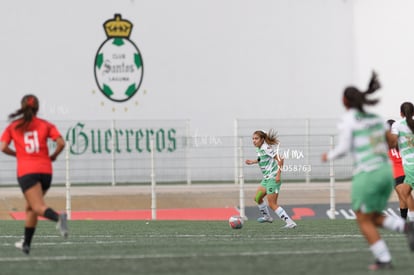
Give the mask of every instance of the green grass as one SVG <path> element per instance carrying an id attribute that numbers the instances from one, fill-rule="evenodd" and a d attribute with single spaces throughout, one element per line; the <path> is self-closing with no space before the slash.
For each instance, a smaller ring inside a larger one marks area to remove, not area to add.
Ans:
<path id="1" fill-rule="evenodd" d="M 70 237 L 65 240 L 58 235 L 53 223 L 45 221 L 40 222 L 33 242 L 30 257 L 14 248 L 14 242 L 20 239 L 23 229 L 23 221 L 0 221 L 0 274 L 31 274 L 86 274 L 91 275 L 122 274 L 178 274 L 194 274 L 199 275 L 210 274 L 284 274 L 288 275 L 303 274 L 336 274 L 369 274 L 366 268 L 374 260 L 354 221 L 346 220 L 305 220 L 298 222 L 298 228 L 291 230 L 279 229 L 283 225 L 280 221 L 269 224 L 260 224 L 254 221 L 247 221 L 241 230 L 232 230 L 226 222 L 150 221 L 70 221 Z M 408 251 L 406 239 L 403 235 L 380 231 L 391 250 L 395 267 L 391 274 L 411 274 L 414 269 L 414 254 Z"/>

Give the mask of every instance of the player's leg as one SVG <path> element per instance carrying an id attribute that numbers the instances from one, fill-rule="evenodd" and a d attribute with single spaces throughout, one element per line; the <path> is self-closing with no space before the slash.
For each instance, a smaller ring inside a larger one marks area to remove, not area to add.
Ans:
<path id="1" fill-rule="evenodd" d="M 404 182 L 404 176 L 400 176 L 402 177 L 395 178 L 395 190 L 398 197 L 399 202 L 400 214 L 403 219 L 407 219 L 408 207 L 407 208 L 406 198 L 403 194 L 402 189 L 401 191 L 403 180 Z"/>
<path id="2" fill-rule="evenodd" d="M 276 183 L 273 179 L 268 185 L 266 191 L 268 193 L 267 197 L 269 205 L 269 206 L 276 214 L 279 218 L 283 220 L 286 224 L 283 228 L 294 228 L 297 226 L 296 224 L 290 217 L 284 209 L 284 208 L 279 205 L 278 206 L 278 201 L 279 191 L 280 193 L 281 182 Z"/>
<path id="3" fill-rule="evenodd" d="M 273 219 L 270 215 L 267 203 L 265 202 L 264 198 L 266 195 L 266 188 L 261 184 L 257 189 L 254 199 L 258 206 L 260 212 L 262 216 L 257 219 L 257 221 L 262 223 L 266 222 L 270 222 L 270 224 L 273 220 Z"/>
<path id="4" fill-rule="evenodd" d="M 406 204 L 408 209 L 408 205 L 414 205 L 414 199 L 412 193 L 412 191 L 406 198 Z M 414 216 L 412 212 L 411 217 L 412 218 L 408 219 L 408 211 L 407 213 L 407 219 L 410 221 L 414 221 L 413 216 Z"/>
<path id="5" fill-rule="evenodd" d="M 26 203 L 25 211 L 26 217 L 25 221 L 24 236 L 22 240 L 18 242 L 15 243 L 15 247 L 22 250 L 25 254 L 29 254 L 31 245 L 32 239 L 34 235 L 38 219 L 38 217 L 34 211 L 33 211 L 28 203 Z"/>
<path id="6" fill-rule="evenodd" d="M 375 258 L 375 263 L 368 268 L 372 270 L 391 268 L 391 256 L 388 248 L 385 242 L 381 238 L 380 234 L 377 228 L 384 224 L 385 218 L 382 214 L 388 203 L 388 199 L 393 191 L 394 181 L 391 168 L 388 164 L 384 163 L 384 165 L 378 169 L 370 172 L 362 172 L 354 175 L 352 182 L 351 199 L 352 197 L 352 208 L 356 215 L 358 225 L 361 232 L 369 244 L 369 247 Z M 403 218 L 395 217 L 395 221 L 400 221 L 403 226 L 404 224 Z"/>
<path id="7" fill-rule="evenodd" d="M 408 221 L 414 221 L 414 201 L 411 194 L 412 190 L 412 188 L 410 184 L 405 183 L 398 185 L 399 187 L 399 191 L 404 200 L 406 204 L 408 209 L 407 218 Z"/>
<path id="8" fill-rule="evenodd" d="M 43 183 L 38 182 L 30 188 L 25 191 L 24 194 L 26 200 L 30 206 L 33 212 L 38 216 L 42 216 L 52 221 L 57 222 L 57 229 L 59 229 L 62 236 L 66 237 L 68 236 L 67 223 L 67 217 L 65 213 L 59 214 L 54 210 L 46 205 L 44 199 L 44 195 L 48 188 L 45 188 Z"/>
<path id="9" fill-rule="evenodd" d="M 382 240 L 378 231 L 375 218 L 377 214 L 373 213 L 366 214 L 359 211 L 355 211 L 358 225 L 361 232 L 367 241 L 370 249 L 374 256 L 376 260 L 374 264 L 369 266 L 369 269 L 373 270 L 382 269 L 387 269 L 392 268 L 391 261 L 391 255 L 387 246 L 384 240 Z"/>
<path id="10" fill-rule="evenodd" d="M 414 221 L 414 201 L 411 193 L 414 188 L 414 170 L 411 166 L 405 165 L 404 168 L 405 175 L 404 182 L 402 185 L 402 191 L 406 201 L 408 209 L 407 218 L 408 221 Z"/>
<path id="11" fill-rule="evenodd" d="M 21 241 L 15 243 L 16 248 L 21 249 L 24 253 L 29 254 L 30 250 L 31 242 L 34 235 L 37 223 L 38 216 L 35 212 L 31 206 L 30 202 L 26 198 L 26 193 L 31 193 L 30 189 L 33 189 L 33 193 L 37 192 L 36 185 L 40 186 L 35 177 L 35 175 L 32 174 L 18 177 L 18 182 L 21 189 L 26 199 L 26 203 L 25 210 L 26 218 L 25 223 L 24 236 Z"/>
<path id="12" fill-rule="evenodd" d="M 47 207 L 47 206 L 44 201 L 43 197 L 44 193 L 40 182 L 39 182 L 27 190 L 24 194 L 24 196 L 28 204 L 34 213 L 39 216 L 43 216 L 48 219 L 57 222 L 59 218 L 59 214 L 52 209 Z"/>
<path id="13" fill-rule="evenodd" d="M 67 238 L 68 236 L 67 216 L 68 215 L 64 212 L 60 214 L 59 215 L 59 216 L 56 227 L 60 232 L 63 237 Z M 41 174 L 40 176 L 42 187 L 43 193 L 43 197 L 44 197 L 49 189 L 50 189 L 52 180 L 52 175 L 50 174 Z"/>

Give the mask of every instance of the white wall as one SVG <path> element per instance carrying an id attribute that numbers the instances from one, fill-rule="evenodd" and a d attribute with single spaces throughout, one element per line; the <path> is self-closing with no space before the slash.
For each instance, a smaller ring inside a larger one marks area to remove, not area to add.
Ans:
<path id="1" fill-rule="evenodd" d="M 41 116 L 51 120 L 140 119 L 190 119 L 193 132 L 199 135 L 232 135 L 234 118 L 337 118 L 343 111 L 340 100 L 343 87 L 360 79 L 364 85 L 370 68 L 378 62 L 378 68 L 387 90 L 400 92 L 407 89 L 409 60 L 401 60 L 410 46 L 397 40 L 409 36 L 408 28 L 401 22 L 397 30 L 383 28 L 394 22 L 392 15 L 397 16 L 400 8 L 408 19 L 409 12 L 404 5 L 413 5 L 408 1 L 381 1 L 377 11 L 377 1 L 310 0 L 173 0 L 87 0 L 60 1 L 50 0 L 17 0 L 4 2 L 0 13 L 0 22 L 2 27 L 0 59 L 0 87 L 3 97 L 0 104 L 0 120 L 17 108 L 22 95 L 29 92 L 37 94 L 41 101 Z M 144 63 L 144 76 L 141 88 L 131 101 L 124 103 L 113 103 L 99 93 L 94 78 L 94 61 L 97 50 L 106 38 L 101 24 L 113 17 L 116 12 L 135 24 L 130 38 L 140 48 Z M 399 3 L 386 22 L 382 22 L 371 6 L 380 14 L 395 2 Z M 399 74 L 394 69 L 386 67 L 396 53 L 401 58 Z M 377 24 L 378 35 L 366 36 L 372 26 Z M 375 43 L 379 50 L 373 51 L 371 46 L 382 32 L 381 43 Z M 392 35 L 396 42 L 388 41 L 386 35 Z"/>
<path id="2" fill-rule="evenodd" d="M 356 83 L 362 88 L 366 87 L 372 69 L 377 70 L 381 81 L 383 85 L 383 89 L 379 91 L 377 96 L 381 98 L 381 102 L 373 109 L 387 119 L 392 118 L 399 119 L 400 107 L 401 103 L 405 101 L 414 101 L 414 68 L 413 64 L 414 60 L 414 36 L 413 31 L 414 19 L 413 15 L 414 7 L 414 2 L 409 0 L 365 0 L 363 1 L 354 1 L 355 5 L 355 38 L 357 51 L 355 56 L 357 73 Z"/>

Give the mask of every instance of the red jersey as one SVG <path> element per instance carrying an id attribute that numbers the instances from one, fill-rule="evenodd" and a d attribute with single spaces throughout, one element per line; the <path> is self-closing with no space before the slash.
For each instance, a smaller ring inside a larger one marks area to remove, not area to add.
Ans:
<path id="1" fill-rule="evenodd" d="M 389 149 L 388 154 L 392 162 L 394 178 L 400 177 L 405 175 L 402 163 L 402 161 L 399 150 L 392 148 L 393 149 Z"/>
<path id="2" fill-rule="evenodd" d="M 0 139 L 4 143 L 9 144 L 13 141 L 16 153 L 17 165 L 17 176 L 20 177 L 26 174 L 37 173 L 52 174 L 52 166 L 47 143 L 48 139 L 56 140 L 61 135 L 54 125 L 45 120 L 34 117 L 25 131 L 21 129 L 14 129 L 20 120 L 12 121 L 4 131 Z"/>

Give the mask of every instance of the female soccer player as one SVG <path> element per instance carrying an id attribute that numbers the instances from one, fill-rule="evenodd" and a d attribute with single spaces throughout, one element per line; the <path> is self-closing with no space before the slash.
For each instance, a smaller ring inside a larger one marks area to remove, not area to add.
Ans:
<path id="1" fill-rule="evenodd" d="M 393 172 L 395 183 L 395 188 L 398 198 L 399 198 L 400 214 L 403 219 L 407 219 L 408 208 L 406 201 L 406 197 L 404 194 L 404 187 L 402 184 L 404 183 L 405 175 L 402 160 L 398 146 L 395 148 L 389 148 L 388 154 L 393 166 Z M 391 119 L 387 121 L 390 128 L 391 128 L 395 121 Z M 414 199 L 411 195 L 407 198 L 413 202 L 411 202 L 414 206 Z"/>
<path id="2" fill-rule="evenodd" d="M 414 122 L 413 118 L 414 112 L 414 105 L 410 102 L 404 102 L 400 107 L 400 111 L 403 119 L 394 123 L 391 129 L 387 134 L 390 148 L 394 148 L 399 147 L 402 158 L 405 176 L 404 181 L 400 189 L 403 197 L 407 204 L 408 210 L 407 217 L 409 221 L 414 221 L 414 202 L 411 193 L 414 186 Z"/>
<path id="3" fill-rule="evenodd" d="M 253 160 L 246 160 L 245 163 L 249 165 L 258 163 L 263 175 L 263 180 L 258 188 L 254 199 L 257 204 L 262 215 L 258 220 L 260 223 L 268 222 L 272 223 L 273 219 L 270 215 L 266 202 L 265 203 L 264 198 L 267 194 L 267 199 L 270 207 L 286 224 L 283 228 L 295 228 L 297 225 L 289 216 L 286 212 L 277 202 L 280 189 L 282 183 L 281 180 L 281 168 L 282 170 L 284 160 L 279 157 L 277 150 L 273 149 L 273 145 L 279 144 L 276 134 L 272 129 L 268 134 L 262 131 L 255 131 L 252 136 L 253 144 L 256 148 L 258 158 Z"/>
<path id="4" fill-rule="evenodd" d="M 57 222 L 57 227 L 60 231 L 62 236 L 67 237 L 68 233 L 67 226 L 67 218 L 66 213 L 59 214 L 45 204 L 44 200 L 44 196 L 51 185 L 52 175 L 52 166 L 51 162 L 55 160 L 62 151 L 65 145 L 64 141 L 56 127 L 47 121 L 41 119 L 36 116 L 39 108 L 39 102 L 36 96 L 28 94 L 24 96 L 21 101 L 21 108 L 9 115 L 9 119 L 13 120 L 4 131 L 0 139 L 1 143 L 0 147 L 2 152 L 8 155 L 16 157 L 17 161 L 17 179 L 26 201 L 26 216 L 24 234 L 24 238 L 21 242 L 17 242 L 15 246 L 26 254 L 29 254 L 32 240 L 38 220 L 38 216 L 42 216 L 52 221 Z M 56 142 L 56 148 L 50 156 L 47 143 L 49 138 Z M 15 149 L 9 146 L 12 141 Z"/>
<path id="5" fill-rule="evenodd" d="M 376 260 L 374 264 L 369 266 L 369 270 L 386 269 L 392 268 L 390 252 L 385 242 L 381 238 L 377 227 L 382 227 L 394 231 L 407 234 L 410 247 L 414 252 L 414 224 L 405 222 L 400 216 L 385 216 L 383 213 L 393 189 L 393 178 L 392 169 L 387 156 L 386 129 L 383 120 L 377 115 L 365 112 L 364 105 L 374 105 L 379 101 L 366 98 L 380 88 L 376 73 L 373 73 L 367 91 L 363 93 L 354 87 L 347 87 L 344 91 L 342 101 L 347 111 L 343 116 L 342 121 L 339 125 L 340 132 L 338 145 L 332 150 L 322 155 L 322 161 L 333 160 L 342 156 L 351 151 L 354 159 L 354 170 L 351 193 L 353 210 L 356 214 L 356 218 L 361 232 L 367 241 Z"/>

